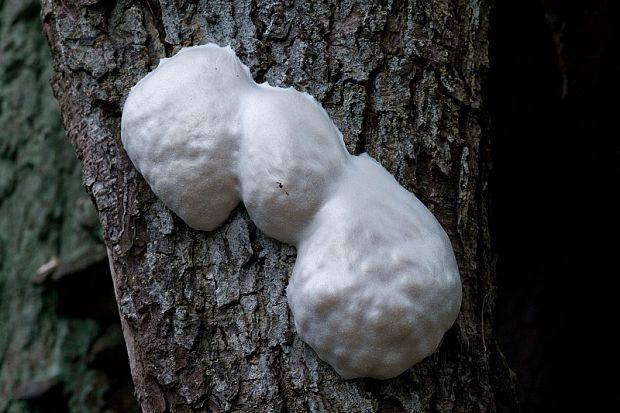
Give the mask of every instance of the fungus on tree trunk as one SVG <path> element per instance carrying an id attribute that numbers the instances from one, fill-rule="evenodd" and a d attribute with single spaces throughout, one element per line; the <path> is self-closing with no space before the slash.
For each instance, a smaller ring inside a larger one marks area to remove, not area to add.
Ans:
<path id="1" fill-rule="evenodd" d="M 189 225 L 197 229 L 212 230 L 220 226 L 239 202 L 243 201 L 253 221 L 265 234 L 298 247 L 298 258 L 286 293 L 299 336 L 345 378 L 368 377 L 384 379 L 396 376 L 434 352 L 459 312 L 462 294 L 458 269 L 449 238 L 431 212 L 411 193 L 404 189 L 381 165 L 367 155 L 353 156 L 347 152 L 341 135 L 324 110 L 309 94 L 255 83 L 248 70 L 230 49 L 211 44 L 182 49 L 176 56 L 162 60 L 157 68 L 134 86 L 123 108 L 121 138 L 129 157 L 161 200 Z"/>

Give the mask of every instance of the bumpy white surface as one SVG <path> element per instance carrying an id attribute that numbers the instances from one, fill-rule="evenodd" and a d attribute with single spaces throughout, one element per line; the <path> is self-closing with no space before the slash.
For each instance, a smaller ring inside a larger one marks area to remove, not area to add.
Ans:
<path id="1" fill-rule="evenodd" d="M 461 301 L 461 283 L 450 241 L 434 216 L 414 195 L 404 189 L 382 166 L 365 154 L 358 157 L 348 154 L 340 133 L 321 106 L 307 93 L 255 84 L 248 70 L 230 49 L 210 44 L 184 49 L 172 58 L 166 59 L 132 89 L 122 113 L 122 140 L 127 153 L 159 198 L 192 227 L 209 231 L 219 226 L 241 199 L 257 226 L 267 234 L 298 247 L 297 261 L 287 290 L 288 300 L 299 336 L 345 378 L 366 377 L 391 378 L 433 353 L 458 314 Z"/>

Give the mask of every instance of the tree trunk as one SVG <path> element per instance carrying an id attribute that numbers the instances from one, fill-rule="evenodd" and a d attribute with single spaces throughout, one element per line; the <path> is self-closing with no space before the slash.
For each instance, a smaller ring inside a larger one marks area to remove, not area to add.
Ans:
<path id="1" fill-rule="evenodd" d="M 137 395 L 143 411 L 342 412 L 464 412 L 497 410 L 501 399 L 512 399 L 510 374 L 497 347 L 493 332 L 494 284 L 486 205 L 486 185 L 489 166 L 487 124 L 481 101 L 481 87 L 487 64 L 487 35 L 489 7 L 485 2 L 429 0 L 389 1 L 381 5 L 362 2 L 179 1 L 108 1 L 84 0 L 71 4 L 58 0 L 44 0 L 42 16 L 55 64 L 53 87 L 62 109 L 65 126 L 83 166 L 83 181 L 98 210 L 109 255 Z M 342 133 L 351 153 L 368 152 L 388 169 L 404 187 L 416 194 L 437 216 L 452 240 L 463 280 L 463 305 L 456 324 L 445 336 L 438 352 L 397 378 L 385 381 L 365 379 L 345 381 L 297 337 L 286 302 L 286 285 L 295 260 L 295 249 L 263 235 L 240 206 L 220 229 L 210 232 L 193 231 L 163 206 L 131 164 L 120 143 L 121 106 L 131 86 L 166 57 L 186 46 L 205 43 L 230 44 L 258 81 L 307 91 L 323 104 Z"/>

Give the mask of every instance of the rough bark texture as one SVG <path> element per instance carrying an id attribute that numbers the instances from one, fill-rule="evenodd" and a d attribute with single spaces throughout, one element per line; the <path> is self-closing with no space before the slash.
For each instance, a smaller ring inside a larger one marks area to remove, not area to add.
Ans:
<path id="1" fill-rule="evenodd" d="M 101 412 L 129 412 L 137 410 L 128 369 L 123 359 L 124 345 L 95 210 L 80 185 L 80 167 L 62 129 L 60 114 L 49 84 L 51 73 L 50 55 L 41 29 L 39 16 L 40 6 L 37 0 L 0 0 L 0 412 Z M 47 263 L 47 271 L 39 271 Z"/>
<path id="2" fill-rule="evenodd" d="M 78 1 L 43 0 L 43 20 L 55 63 L 53 87 L 62 109 L 65 127 L 83 165 L 83 182 L 97 207 L 109 253 L 137 396 L 144 411 L 343 412 L 464 412 L 497 410 L 500 392 L 509 388 L 509 372 L 495 343 L 492 327 L 495 292 L 489 242 L 485 192 L 489 160 L 485 116 L 481 106 L 481 85 L 487 65 L 487 33 L 489 7 L 485 2 L 459 0 L 389 1 L 378 4 L 362 2 L 242 1 Z M 295 249 L 267 237 L 256 229 L 241 206 L 220 229 L 208 233 L 191 230 L 159 202 L 129 161 L 121 146 L 119 128 L 122 104 L 131 86 L 166 57 L 182 47 L 207 42 L 230 44 L 258 80 L 307 91 L 322 103 L 344 134 L 346 144 L 352 153 L 370 152 L 437 215 L 452 240 L 461 271 L 464 293 L 462 311 L 454 327 L 447 333 L 438 352 L 399 377 L 385 382 L 365 379 L 344 381 L 296 336 L 284 292 L 295 258 Z"/>

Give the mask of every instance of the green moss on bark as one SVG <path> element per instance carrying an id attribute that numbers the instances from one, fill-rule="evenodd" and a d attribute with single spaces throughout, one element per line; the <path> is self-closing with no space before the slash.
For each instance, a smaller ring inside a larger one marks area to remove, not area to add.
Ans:
<path id="1" fill-rule="evenodd" d="M 38 412 L 37 400 L 52 398 L 51 402 L 60 403 L 72 412 L 99 411 L 105 404 L 102 393 L 110 387 L 97 369 L 92 367 L 92 349 L 95 341 L 101 337 L 103 325 L 96 317 L 68 315 L 58 311 L 59 306 L 67 306 L 57 288 L 58 282 L 36 285 L 32 282 L 38 268 L 57 256 L 60 263 L 67 263 L 101 248 L 100 232 L 94 209 L 81 185 L 79 164 L 62 128 L 59 110 L 49 85 L 51 70 L 49 51 L 41 30 L 39 18 L 40 4 L 35 0 L 0 0 L 0 412 Z M 86 271 L 80 276 L 87 277 L 94 273 Z M 112 295 L 111 282 L 108 293 Z"/>

